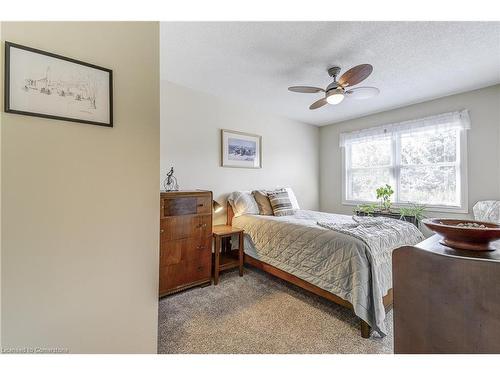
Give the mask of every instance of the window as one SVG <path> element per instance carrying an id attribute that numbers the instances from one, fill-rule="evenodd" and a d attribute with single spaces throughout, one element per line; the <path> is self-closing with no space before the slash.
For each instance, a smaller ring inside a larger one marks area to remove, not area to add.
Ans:
<path id="1" fill-rule="evenodd" d="M 343 204 L 356 204 L 376 201 L 375 189 L 389 183 L 395 192 L 391 200 L 397 205 L 412 203 L 424 204 L 434 210 L 467 212 L 466 155 L 466 133 L 470 125 L 467 111 L 462 111 L 368 129 L 361 131 L 341 134 L 341 145 L 343 149 Z"/>

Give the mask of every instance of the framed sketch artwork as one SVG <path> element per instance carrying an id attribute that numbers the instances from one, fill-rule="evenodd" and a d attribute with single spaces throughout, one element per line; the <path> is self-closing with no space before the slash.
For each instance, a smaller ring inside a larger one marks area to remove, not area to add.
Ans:
<path id="1" fill-rule="evenodd" d="M 112 71 L 102 67 L 28 47 L 5 41 L 5 112 L 61 120 L 113 127 L 112 95 Z"/>
<path id="2" fill-rule="evenodd" d="M 262 137 L 257 135 L 233 131 L 222 129 L 221 134 L 221 143 L 222 147 L 221 154 L 221 162 L 223 167 L 256 168 L 262 168 L 262 151 L 261 149 Z"/>

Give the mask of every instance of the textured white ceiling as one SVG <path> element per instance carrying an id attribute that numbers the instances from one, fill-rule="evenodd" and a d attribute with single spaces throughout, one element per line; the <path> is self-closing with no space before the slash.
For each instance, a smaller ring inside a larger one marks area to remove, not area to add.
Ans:
<path id="1" fill-rule="evenodd" d="M 452 94 L 500 83 L 500 22 L 166 22 L 161 24 L 161 78 L 197 90 L 212 94 L 230 102 L 242 102 L 267 112 L 315 125 L 324 125 Z M 332 81 L 325 70 L 332 65 L 339 65 L 343 71 L 362 63 L 371 63 L 374 68 L 372 75 L 358 86 L 376 86 L 382 91 L 378 97 L 366 100 L 347 100 L 336 106 L 329 105 L 314 111 L 307 109 L 310 104 L 320 98 L 322 94 L 300 94 L 287 91 L 287 87 L 293 85 L 308 85 L 325 87 Z"/>

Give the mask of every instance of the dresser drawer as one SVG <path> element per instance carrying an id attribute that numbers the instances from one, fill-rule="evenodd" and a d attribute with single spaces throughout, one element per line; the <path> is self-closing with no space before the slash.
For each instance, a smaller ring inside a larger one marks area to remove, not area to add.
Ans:
<path id="1" fill-rule="evenodd" d="M 191 237 L 195 234 L 195 230 L 194 226 L 198 221 L 195 216 L 181 216 L 177 217 L 171 217 L 165 218 L 160 220 L 160 240 L 162 244 L 164 241 L 177 240 Z"/>
<path id="2" fill-rule="evenodd" d="M 197 222 L 196 227 L 199 231 L 196 235 L 201 237 L 203 238 L 212 236 L 212 215 L 200 215 Z"/>
<path id="3" fill-rule="evenodd" d="M 211 198 L 209 197 L 204 196 L 202 197 L 198 197 L 197 200 L 197 213 L 200 214 L 211 214 L 213 207 L 212 203 L 213 203 Z"/>
<path id="4" fill-rule="evenodd" d="M 162 208 L 163 206 L 163 216 L 170 216 L 191 215 L 197 213 L 198 197 L 194 196 L 194 197 L 188 196 L 190 197 L 176 197 L 163 199 Z"/>
<path id="5" fill-rule="evenodd" d="M 170 240 L 162 241 L 160 248 L 160 267 L 177 264 L 186 261 L 201 261 L 199 262 L 209 261 L 212 251 L 212 237 L 199 237 L 197 238 L 189 238 L 177 240 Z"/>
<path id="6" fill-rule="evenodd" d="M 170 240 L 175 240 L 187 238 L 200 238 L 209 237 L 212 232 L 212 215 L 187 215 L 185 216 L 169 217 L 165 218 L 160 221 L 160 237 L 161 241 Z"/>
<path id="7" fill-rule="evenodd" d="M 160 268 L 160 292 L 170 290 L 176 288 L 182 288 L 182 286 L 198 282 L 204 280 L 210 280 L 211 276 L 211 264 L 207 257 L 207 259 L 199 262 L 182 262 L 178 264 L 165 266 Z"/>
<path id="8" fill-rule="evenodd" d="M 166 198 L 162 200 L 162 209 L 163 207 L 162 217 L 175 216 L 189 215 L 198 214 L 210 214 L 212 209 L 212 200 L 210 196 L 204 196 L 174 197 L 170 198 Z"/>

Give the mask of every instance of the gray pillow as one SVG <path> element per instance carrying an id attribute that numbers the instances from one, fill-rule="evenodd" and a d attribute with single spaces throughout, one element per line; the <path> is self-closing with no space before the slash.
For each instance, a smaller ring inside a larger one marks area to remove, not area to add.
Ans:
<path id="1" fill-rule="evenodd" d="M 268 196 L 268 191 L 264 190 L 256 190 L 252 192 L 258 207 L 260 216 L 261 215 L 273 215 L 273 210 L 270 203 Z"/>
<path id="2" fill-rule="evenodd" d="M 276 191 L 268 193 L 269 200 L 274 214 L 276 216 L 285 216 L 292 215 L 296 212 L 293 208 L 287 190 L 283 191 Z"/>

